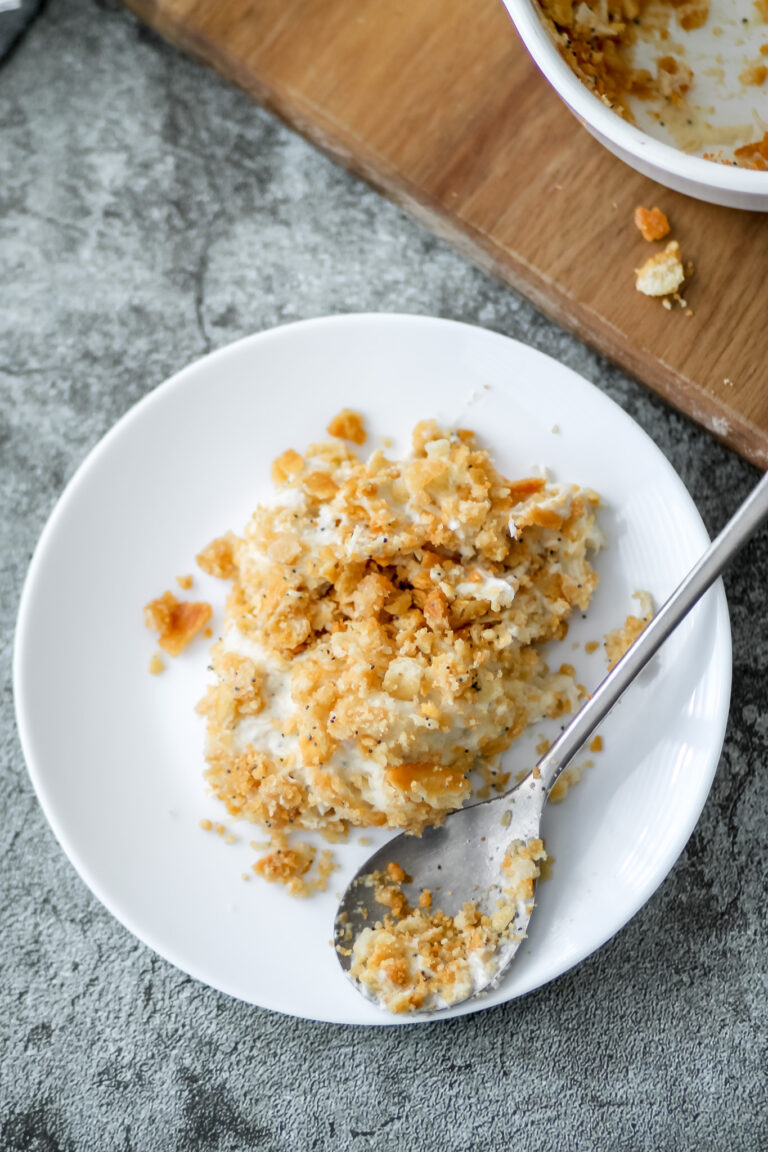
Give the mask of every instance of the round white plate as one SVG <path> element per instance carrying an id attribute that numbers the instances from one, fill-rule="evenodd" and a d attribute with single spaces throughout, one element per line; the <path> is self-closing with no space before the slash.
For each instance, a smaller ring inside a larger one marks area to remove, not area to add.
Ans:
<path id="1" fill-rule="evenodd" d="M 601 517 L 608 545 L 596 560 L 601 580 L 587 619 L 577 619 L 549 661 L 573 663 L 589 688 L 605 674 L 603 651 L 587 656 L 582 645 L 624 622 L 639 588 L 661 601 L 707 545 L 706 531 L 682 483 L 649 438 L 618 407 L 583 379 L 542 354 L 494 333 L 449 321 L 414 316 L 361 315 L 307 321 L 246 338 L 184 369 L 130 410 L 91 453 L 66 489 L 40 540 L 24 587 L 14 654 L 17 719 L 29 770 L 47 818 L 66 853 L 92 891 L 132 933 L 185 972 L 245 1001 L 291 1014 L 335 1022 L 398 1023 L 361 998 L 343 976 L 330 943 L 336 896 L 384 834 L 371 833 L 372 846 L 360 846 L 358 832 L 335 850 L 341 865 L 325 894 L 300 901 L 256 878 L 243 882 L 256 856 L 248 844 L 259 829 L 231 820 L 203 785 L 203 723 L 193 710 L 207 680 L 207 642 L 200 637 L 158 678 L 147 673 L 155 639 L 143 628 L 143 605 L 194 568 L 194 553 L 225 529 L 239 530 L 270 487 L 270 463 L 281 451 L 322 438 L 329 419 L 345 405 L 363 410 L 370 432 L 366 450 L 392 435 L 395 452 L 406 448 L 413 424 L 426 417 L 477 430 L 503 472 L 515 478 L 545 465 L 555 477 L 598 489 L 606 502 Z M 552 878 L 540 886 L 530 935 L 502 986 L 490 997 L 451 1014 L 473 1011 L 519 996 L 568 970 L 616 933 L 645 902 L 671 869 L 700 815 L 718 762 L 728 710 L 731 662 L 729 621 L 722 586 L 716 587 L 686 621 L 603 726 L 604 748 L 575 789 L 546 815 L 545 838 L 555 861 Z M 197 573 L 191 597 L 209 599 L 219 626 L 227 585 Z M 545 726 L 537 727 L 507 755 L 513 770 L 525 765 Z M 236 843 L 198 827 L 204 817 L 225 822 Z"/>

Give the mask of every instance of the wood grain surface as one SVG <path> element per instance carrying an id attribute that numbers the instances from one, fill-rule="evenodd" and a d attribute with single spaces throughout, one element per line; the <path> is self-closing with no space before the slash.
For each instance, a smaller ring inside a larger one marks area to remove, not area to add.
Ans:
<path id="1" fill-rule="evenodd" d="M 213 67 L 341 163 L 355 171 L 478 264 L 511 285 L 539 307 L 761 467 L 768 468 L 768 217 L 705 204 L 669 191 L 632 171 L 597 144 L 571 115 L 529 59 L 499 0 L 126 0 L 129 7 L 163 36 Z M 693 316 L 641 296 L 635 291 L 633 269 L 655 249 L 641 238 L 632 221 L 634 207 L 640 203 L 666 210 L 685 258 L 696 267 L 684 294 Z"/>

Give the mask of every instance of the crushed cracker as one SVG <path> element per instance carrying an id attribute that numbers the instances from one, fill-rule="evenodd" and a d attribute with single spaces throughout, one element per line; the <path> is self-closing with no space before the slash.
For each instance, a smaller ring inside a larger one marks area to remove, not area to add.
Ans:
<path id="1" fill-rule="evenodd" d="M 651 256 L 636 272 L 636 289 L 645 295 L 656 297 L 667 297 L 678 291 L 686 277 L 681 259 L 678 241 L 670 241 L 663 251 Z M 667 299 L 666 306 L 672 307 Z"/>
<path id="2" fill-rule="evenodd" d="M 231 579 L 235 573 L 234 560 L 234 549 L 236 542 L 236 537 L 230 532 L 215 539 L 196 556 L 196 561 L 201 570 L 210 575 L 222 579 Z"/>
<path id="3" fill-rule="evenodd" d="M 647 209 L 641 206 L 636 206 L 634 213 L 634 222 L 646 241 L 660 240 L 669 233 L 670 227 L 668 219 L 663 211 L 657 207 Z"/>
<path id="4" fill-rule="evenodd" d="M 549 670 L 540 646 L 565 636 L 570 612 L 586 610 L 597 581 L 588 556 L 601 545 L 595 493 L 535 476 L 511 481 L 500 475 L 469 429 L 448 432 L 427 420 L 415 428 L 411 456 L 390 461 L 380 449 L 362 463 L 340 438 L 283 453 L 272 467 L 278 490 L 272 501 L 257 508 L 242 536 L 220 536 L 196 558 L 205 572 L 232 580 L 221 639 L 211 649 L 213 682 L 197 709 L 207 718 L 207 780 L 230 814 L 261 825 L 269 850 L 254 865 L 255 873 L 302 896 L 324 885 L 333 860 L 294 836 L 311 829 L 332 840 L 344 837 L 350 826 L 400 828 L 415 832 L 440 821 L 480 787 L 504 792 L 511 775 L 496 769 L 497 758 L 531 722 L 563 716 L 575 707 L 581 694 L 571 664 Z"/>
<path id="5" fill-rule="evenodd" d="M 633 593 L 633 597 L 639 601 L 641 616 L 628 615 L 623 626 L 608 632 L 604 638 L 604 645 L 608 662 L 609 671 L 615 666 L 628 650 L 644 629 L 654 614 L 653 603 L 650 593 L 640 590 Z"/>
<path id="6" fill-rule="evenodd" d="M 145 623 L 149 629 L 158 633 L 158 645 L 169 655 L 176 657 L 184 650 L 198 632 L 202 630 L 212 615 L 210 603 L 179 601 L 172 592 L 166 591 L 162 596 L 148 603 L 145 607 Z"/>
<path id="7" fill-rule="evenodd" d="M 366 433 L 363 418 L 359 412 L 351 409 L 343 409 L 337 416 L 332 419 L 327 427 L 327 431 L 330 435 L 347 440 L 360 446 L 364 444 L 366 439 Z"/>

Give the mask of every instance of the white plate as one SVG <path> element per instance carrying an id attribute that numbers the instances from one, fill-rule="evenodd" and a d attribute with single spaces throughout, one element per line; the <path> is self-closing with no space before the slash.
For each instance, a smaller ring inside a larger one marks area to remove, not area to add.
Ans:
<path id="1" fill-rule="evenodd" d="M 257 879 L 241 880 L 253 862 L 252 826 L 224 820 L 239 838 L 233 846 L 199 828 L 200 818 L 223 819 L 225 814 L 203 785 L 202 723 L 193 710 L 206 682 L 206 641 L 198 640 L 158 678 L 147 673 L 154 639 L 143 627 L 142 606 L 193 568 L 195 551 L 228 527 L 238 531 L 269 486 L 270 461 L 283 450 L 321 438 L 330 416 L 350 404 L 364 411 L 373 442 L 388 434 L 402 450 L 417 419 L 428 417 L 475 428 L 509 476 L 528 475 L 536 465 L 603 493 L 607 548 L 597 561 L 601 579 L 588 620 L 577 619 L 550 661 L 574 663 L 588 687 L 603 677 L 605 658 L 572 647 L 622 623 L 639 588 L 662 600 L 708 543 L 705 529 L 681 481 L 647 436 L 607 397 L 556 361 L 499 335 L 453 322 L 413 316 L 363 315 L 306 321 L 247 338 L 188 367 L 145 398 L 114 427 L 80 467 L 52 515 L 33 558 L 22 598 L 15 651 L 15 686 L 19 728 L 29 770 L 44 810 L 65 852 L 94 893 L 130 931 L 174 964 L 204 982 L 254 1004 L 309 1018 L 375 1024 L 395 1022 L 361 998 L 342 975 L 330 943 L 337 893 L 373 848 L 358 845 L 359 834 L 336 850 L 342 866 L 327 893 L 302 902 Z M 642 906 L 673 866 L 701 812 L 718 762 L 728 710 L 731 662 L 729 622 L 721 586 L 710 592 L 604 726 L 605 749 L 564 802 L 547 813 L 545 835 L 556 861 L 552 879 L 541 885 L 529 939 L 500 990 L 452 1014 L 473 1011 L 521 995 L 564 972 L 603 944 Z M 220 623 L 227 586 L 197 574 L 193 595 L 211 600 Z M 525 764 L 542 727 L 508 755 L 512 765 Z"/>

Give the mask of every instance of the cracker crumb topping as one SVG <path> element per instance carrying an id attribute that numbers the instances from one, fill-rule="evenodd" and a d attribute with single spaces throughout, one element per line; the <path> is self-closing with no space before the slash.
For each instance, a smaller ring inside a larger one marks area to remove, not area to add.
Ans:
<path id="1" fill-rule="evenodd" d="M 166 591 L 162 596 L 148 603 L 144 608 L 146 625 L 150 630 L 158 633 L 158 643 L 161 649 L 172 657 L 178 656 L 205 626 L 213 613 L 210 604 L 202 602 L 179 601 L 172 592 Z"/>
<path id="2" fill-rule="evenodd" d="M 471 796 L 506 790 L 510 776 L 498 769 L 497 758 L 530 723 L 565 715 L 577 704 L 580 693 L 571 664 L 549 669 L 541 646 L 565 637 L 571 612 L 586 610 L 598 580 L 589 557 L 601 544 L 596 493 L 534 476 L 511 481 L 499 473 L 470 430 L 444 431 L 433 421 L 423 421 L 414 429 L 412 453 L 394 461 L 378 449 L 362 462 L 339 437 L 282 454 L 272 467 L 277 493 L 257 508 L 241 535 L 222 535 L 197 556 L 203 570 L 231 579 L 222 635 L 210 651 L 213 681 L 197 709 L 206 719 L 207 781 L 230 813 L 262 826 L 269 850 L 254 868 L 257 874 L 302 896 L 324 879 L 326 865 L 314 848 L 291 837 L 309 829 L 332 841 L 345 837 L 350 827 L 388 827 L 417 832 L 439 822 Z"/>

